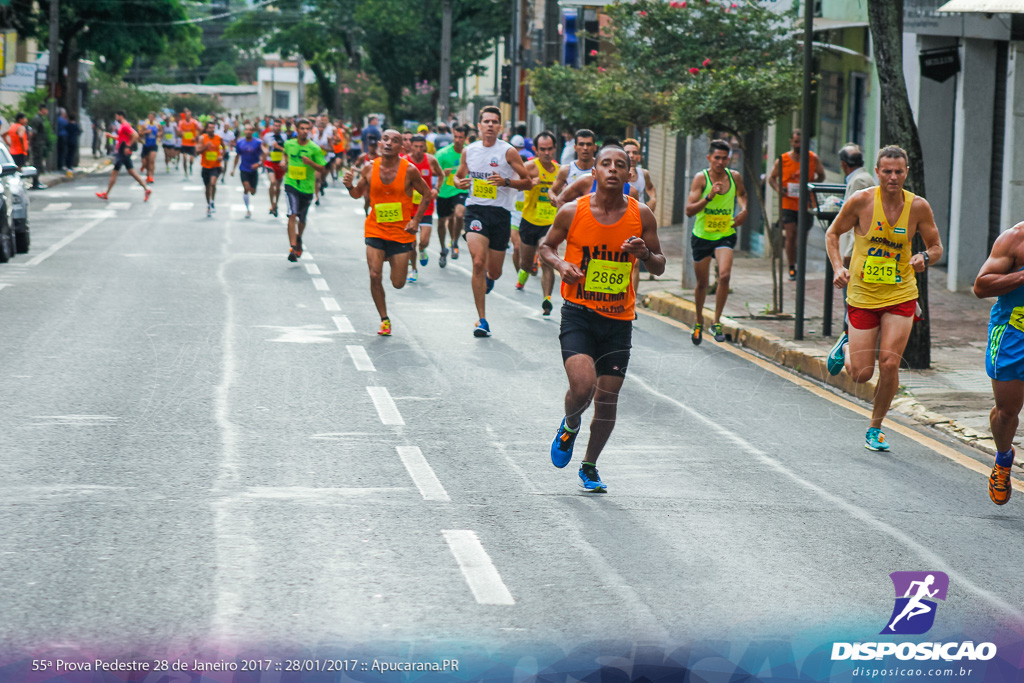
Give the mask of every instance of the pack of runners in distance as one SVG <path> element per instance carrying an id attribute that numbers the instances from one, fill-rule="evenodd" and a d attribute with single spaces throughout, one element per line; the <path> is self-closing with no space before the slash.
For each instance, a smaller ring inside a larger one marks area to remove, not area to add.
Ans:
<path id="1" fill-rule="evenodd" d="M 106 199 L 122 166 L 143 186 L 148 200 L 159 141 L 163 144 L 166 169 L 173 165 L 190 178 L 194 157 L 199 154 L 209 217 L 214 213 L 216 187 L 234 150 L 233 176 L 240 166 L 248 219 L 260 169 L 269 176 L 270 215 L 277 216 L 282 183 L 287 201 L 289 262 L 300 259 L 308 209 L 340 173 L 351 197 L 365 201 L 364 237 L 372 298 L 380 318 L 379 336 L 392 335 L 382 278 L 386 261 L 395 290 L 419 279 L 418 266 L 426 266 L 435 210 L 438 217 L 439 268 L 460 257 L 459 240 L 464 239 L 472 262 L 471 289 L 478 316 L 472 335 L 485 339 L 493 333 L 486 317 L 486 297 L 502 274 L 509 245 L 516 274 L 515 289 L 522 292 L 531 275 L 541 275 L 542 315 L 551 315 L 555 272 L 561 280 L 560 346 L 569 384 L 564 414 L 551 447 L 551 462 L 560 469 L 570 462 L 584 411 L 594 402 L 590 441 L 579 473 L 580 485 L 589 492 L 607 492 L 595 465 L 614 426 L 617 399 L 629 361 L 639 265 L 659 276 L 665 267 L 653 211 L 658 196 L 636 140 L 606 140 L 599 149 L 593 132 L 579 129 L 557 163 L 557 138 L 547 130 L 529 141 L 520 133 L 505 142 L 499 108 L 483 107 L 475 131 L 467 126 L 412 131 L 381 130 L 372 116 L 363 132 L 327 119 L 266 119 L 238 124 L 234 119 L 196 121 L 187 109 L 178 120 L 149 117 L 136 133 L 119 111 L 118 148 Z M 826 236 L 837 288 L 847 288 L 847 329 L 828 356 L 832 375 L 845 369 L 856 382 L 868 382 L 877 364 L 880 376 L 864 447 L 880 452 L 890 449 L 881 427 L 899 384 L 899 364 L 912 328 L 918 292 L 914 275 L 942 257 L 942 246 L 929 203 L 903 189 L 909 163 L 904 150 L 891 145 L 878 152 L 875 171 L 881 184 L 850 194 Z M 729 168 L 732 147 L 724 140 L 710 142 L 707 168 L 694 176 L 684 211 L 694 219 L 689 248 L 696 272 L 694 345 L 702 343 L 711 258 L 719 264 L 712 331 L 716 343 L 726 340 L 720 320 L 727 300 L 737 231 L 747 217 L 747 195 L 741 174 Z M 997 278 L 1019 278 L 1020 268 L 979 278 L 979 296 L 1001 296 L 994 310 L 990 376 L 1013 374 L 1014 388 L 993 411 L 993 429 L 1000 451 L 989 479 L 990 498 L 999 505 L 1008 501 L 1016 417 L 1024 400 L 1024 322 L 1020 326 L 1020 353 L 1000 362 L 1017 344 L 1012 302 L 1018 291 Z M 131 168 L 131 148 L 142 137 L 145 180 Z M 853 231 L 852 257 L 845 261 L 840 253 L 839 236 Z M 910 244 L 919 232 L 927 249 L 912 255 Z"/>

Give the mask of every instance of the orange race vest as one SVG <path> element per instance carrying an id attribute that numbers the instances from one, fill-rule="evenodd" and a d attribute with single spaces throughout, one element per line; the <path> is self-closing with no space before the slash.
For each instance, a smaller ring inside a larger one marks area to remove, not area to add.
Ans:
<path id="1" fill-rule="evenodd" d="M 401 159 L 398 171 L 393 182 L 389 184 L 383 184 L 380 177 L 380 166 L 383 159 L 377 158 L 372 163 L 371 177 L 369 187 L 370 211 L 365 220 L 364 233 L 366 238 L 377 238 L 402 243 L 410 243 L 416 241 L 416 235 L 406 231 L 405 228 L 415 211 L 412 199 L 406 192 L 406 174 L 411 167 L 408 161 Z"/>
<path id="2" fill-rule="evenodd" d="M 586 307 L 605 317 L 620 320 L 634 320 L 636 298 L 630 277 L 635 257 L 619 248 L 631 236 L 640 237 L 643 233 L 638 200 L 627 196 L 628 206 L 620 220 L 610 225 L 599 223 L 591 213 L 590 202 L 595 195 L 591 194 L 578 199 L 576 212 L 567 234 L 565 260 L 580 267 L 586 275 L 574 284 L 561 283 L 561 295 L 564 300 Z"/>
<path id="3" fill-rule="evenodd" d="M 205 146 L 204 150 L 201 154 L 201 164 L 203 168 L 217 168 L 221 167 L 222 149 L 222 143 L 221 139 L 218 135 L 208 136 L 203 134 L 200 139 Z"/>

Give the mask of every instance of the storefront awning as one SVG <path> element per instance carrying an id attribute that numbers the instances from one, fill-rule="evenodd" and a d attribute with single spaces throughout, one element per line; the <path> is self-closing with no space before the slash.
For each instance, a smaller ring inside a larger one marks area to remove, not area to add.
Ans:
<path id="1" fill-rule="evenodd" d="M 823 31 L 839 30 L 849 28 L 867 28 L 869 24 L 865 21 L 845 20 L 833 19 L 818 17 L 813 18 L 813 28 L 814 32 Z"/>
<path id="2" fill-rule="evenodd" d="M 938 8 L 937 12 L 966 12 L 996 14 L 1003 13 L 1024 14 L 1024 0 L 951 0 Z"/>

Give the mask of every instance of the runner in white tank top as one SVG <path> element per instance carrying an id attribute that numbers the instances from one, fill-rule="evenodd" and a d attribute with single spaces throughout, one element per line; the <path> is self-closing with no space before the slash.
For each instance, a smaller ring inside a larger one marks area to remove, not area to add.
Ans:
<path id="1" fill-rule="evenodd" d="M 553 206 L 559 207 L 564 203 L 560 197 L 561 193 L 575 181 L 582 176 L 591 175 L 595 162 L 596 145 L 594 133 L 586 129 L 576 130 L 575 139 L 575 148 L 577 160 L 560 167 L 558 176 L 549 191 L 549 196 Z"/>
<path id="2" fill-rule="evenodd" d="M 479 121 L 480 140 L 464 148 L 454 182 L 459 189 L 469 190 L 464 218 L 466 240 L 473 260 L 472 288 L 479 319 L 474 331 L 474 337 L 490 337 L 491 331 L 485 316 L 485 297 L 500 276 L 511 233 L 511 211 L 515 206 L 517 191 L 532 188 L 533 182 L 519 154 L 514 147 L 498 139 L 501 126 L 500 110 L 492 105 L 482 108 Z"/>

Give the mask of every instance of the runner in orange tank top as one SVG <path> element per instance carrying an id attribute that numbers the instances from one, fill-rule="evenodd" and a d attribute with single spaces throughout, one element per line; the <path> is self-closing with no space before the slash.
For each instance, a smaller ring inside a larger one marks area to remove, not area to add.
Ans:
<path id="1" fill-rule="evenodd" d="M 379 335 L 387 336 L 391 335 L 391 323 L 387 313 L 385 295 L 382 280 L 383 263 L 387 259 L 391 269 L 391 283 L 396 290 L 404 287 L 410 258 L 412 254 L 419 224 L 427 207 L 425 201 L 414 207 L 412 197 L 415 191 L 427 197 L 432 192 L 418 171 L 407 161 L 399 157 L 402 145 L 402 134 L 391 129 L 384 131 L 378 147 L 381 157 L 362 167 L 357 183 L 353 184 L 355 173 L 351 168 L 343 175 L 343 183 L 353 198 L 368 197 L 369 207 L 364 229 L 367 261 L 370 275 L 370 291 L 381 320 Z"/>
<path id="2" fill-rule="evenodd" d="M 633 265 L 638 258 L 654 276 L 663 274 L 666 261 L 661 249 L 656 220 L 650 209 L 621 191 L 630 174 L 631 158 L 617 145 L 607 145 L 598 152 L 595 165 L 596 191 L 560 208 L 540 248 L 540 257 L 561 274 L 563 303 L 559 338 L 569 386 L 565 399 L 565 414 L 551 447 L 552 464 L 562 469 L 571 461 L 574 443 L 581 426 L 582 415 L 593 399 L 595 408 L 586 455 L 579 472 L 580 485 L 586 492 L 607 493 L 595 464 L 615 425 L 617 400 L 629 361 L 636 295 L 630 277 Z M 566 241 L 565 259 L 558 257 L 558 246 Z"/>

